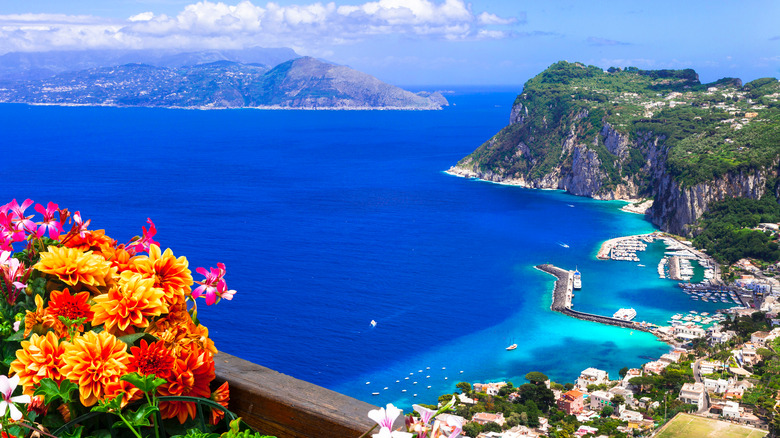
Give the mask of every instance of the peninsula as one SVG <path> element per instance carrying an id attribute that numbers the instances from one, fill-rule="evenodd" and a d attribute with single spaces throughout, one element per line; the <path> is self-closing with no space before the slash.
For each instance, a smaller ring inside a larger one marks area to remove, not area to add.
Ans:
<path id="1" fill-rule="evenodd" d="M 767 196 L 777 205 L 780 152 L 780 83 L 774 78 L 758 79 L 743 85 L 739 79 L 727 78 L 703 85 L 694 70 L 648 70 L 611 68 L 605 71 L 597 67 L 561 61 L 529 80 L 514 102 L 507 126 L 449 170 L 451 174 L 532 188 L 560 189 L 576 195 L 604 199 L 637 199 L 654 200 L 646 213 L 661 230 L 680 235 L 695 235 L 701 215 L 734 196 L 755 201 Z"/>
<path id="2" fill-rule="evenodd" d="M 308 57 L 297 57 L 274 66 L 225 60 L 173 67 L 134 63 L 62 72 L 44 79 L 10 80 L 0 82 L 0 102 L 59 105 L 128 106 L 207 109 L 231 108 L 292 109 L 381 109 L 426 110 L 440 109 L 448 104 L 442 93 L 414 93 L 383 82 L 374 77 L 347 67 Z"/>

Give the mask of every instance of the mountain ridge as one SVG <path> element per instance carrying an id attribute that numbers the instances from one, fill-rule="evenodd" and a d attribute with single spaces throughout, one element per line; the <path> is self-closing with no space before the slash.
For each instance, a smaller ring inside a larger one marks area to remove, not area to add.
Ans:
<path id="1" fill-rule="evenodd" d="M 307 57 L 298 57 L 283 62 L 273 68 L 257 63 L 251 64 L 225 60 L 174 68 L 135 63 L 61 73 L 50 78 L 22 81 L 6 81 L 0 84 L 0 102 L 17 103 L 73 105 L 137 106 L 209 109 L 216 108 L 379 109 L 440 109 L 448 103 L 441 94 L 435 93 L 426 97 L 383 82 L 369 75 L 350 68 Z"/>

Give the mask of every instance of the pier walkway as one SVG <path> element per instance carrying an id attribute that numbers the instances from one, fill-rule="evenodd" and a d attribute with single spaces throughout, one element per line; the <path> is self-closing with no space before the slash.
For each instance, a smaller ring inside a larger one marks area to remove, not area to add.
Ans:
<path id="1" fill-rule="evenodd" d="M 598 315 L 577 311 L 572 308 L 573 285 L 572 284 L 572 272 L 567 270 L 562 269 L 550 264 L 537 265 L 536 268 L 557 278 L 553 292 L 553 298 L 551 306 L 551 310 L 559 312 L 572 317 L 584 320 L 643 331 L 652 332 L 650 328 L 643 326 L 639 323 L 606 316 Z"/>

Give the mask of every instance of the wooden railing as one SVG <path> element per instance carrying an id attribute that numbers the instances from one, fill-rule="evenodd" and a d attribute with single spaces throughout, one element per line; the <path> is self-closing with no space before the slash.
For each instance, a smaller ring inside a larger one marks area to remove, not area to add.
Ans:
<path id="1" fill-rule="evenodd" d="M 289 376 L 228 354 L 222 352 L 215 356 L 217 379 L 219 383 L 229 381 L 230 397 L 229 408 L 250 425 L 262 433 L 282 438 L 307 438 L 311 437 L 326 438 L 357 438 L 372 427 L 375 423 L 367 417 L 368 411 L 377 407 L 347 396 Z"/>

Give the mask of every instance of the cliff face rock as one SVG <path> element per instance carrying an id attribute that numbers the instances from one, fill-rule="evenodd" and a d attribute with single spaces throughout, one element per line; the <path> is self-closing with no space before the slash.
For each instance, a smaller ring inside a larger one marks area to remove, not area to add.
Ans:
<path id="1" fill-rule="evenodd" d="M 729 78 L 710 84 L 699 84 L 697 74 L 691 70 L 670 71 L 612 70 L 608 72 L 576 63 L 559 62 L 527 82 L 512 108 L 507 126 L 448 171 L 454 174 L 531 188 L 564 190 L 576 195 L 608 200 L 621 199 L 655 198 L 655 202 L 648 215 L 663 230 L 681 234 L 695 233 L 695 224 L 711 203 L 735 196 L 758 199 L 768 190 L 780 196 L 780 185 L 772 186 L 777 178 L 780 159 L 780 84 L 773 78 L 757 80 L 742 86 L 741 81 Z"/>
<path id="2" fill-rule="evenodd" d="M 678 234 L 690 234 L 691 226 L 706 210 L 711 203 L 730 197 L 742 197 L 754 199 L 759 199 L 766 193 L 767 179 L 778 177 L 778 169 L 776 164 L 773 169 L 768 169 L 761 171 L 730 173 L 711 182 L 697 184 L 691 187 L 683 187 L 676 181 L 668 177 L 660 178 L 655 196 L 656 200 L 650 212 L 651 220 L 662 229 Z"/>

